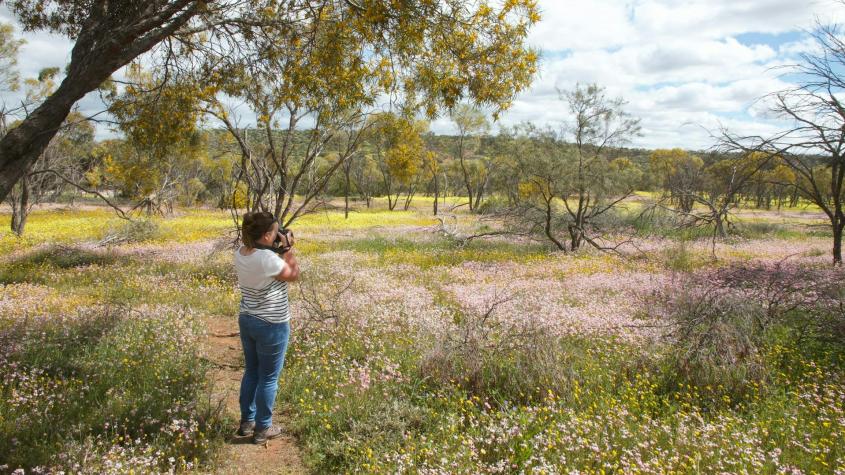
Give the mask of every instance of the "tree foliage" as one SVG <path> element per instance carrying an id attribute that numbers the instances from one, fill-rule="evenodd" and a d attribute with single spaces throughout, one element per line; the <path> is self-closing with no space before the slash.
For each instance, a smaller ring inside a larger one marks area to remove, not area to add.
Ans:
<path id="1" fill-rule="evenodd" d="M 270 109 L 292 106 L 301 111 L 319 106 L 307 98 L 330 97 L 334 114 L 356 111 L 382 93 L 401 102 L 409 110 L 423 110 L 431 117 L 465 98 L 492 107 L 496 113 L 509 106 L 515 94 L 528 86 L 536 70 L 537 54 L 524 44 L 530 27 L 540 19 L 535 0 L 510 0 L 494 6 L 486 2 L 469 4 L 456 0 L 417 0 L 398 3 L 391 1 L 296 0 L 284 3 L 277 0 L 176 0 L 91 2 L 87 0 L 12 0 L 7 3 L 27 30 L 45 29 L 65 35 L 76 41 L 63 85 L 0 143 L 0 196 L 4 196 L 38 155 L 75 102 L 108 79 L 111 74 L 140 55 L 152 50 L 151 59 L 165 69 L 193 73 L 235 95 L 242 95 L 251 87 L 282 76 L 285 80 L 274 88 Z"/>
<path id="2" fill-rule="evenodd" d="M 374 155 L 382 177 L 383 189 L 388 198 L 388 205 L 390 210 L 395 209 L 401 192 L 406 191 L 409 200 L 413 195 L 418 179 L 425 165 L 426 153 L 426 147 L 421 135 L 427 130 L 428 124 L 423 121 L 417 121 L 392 113 L 381 113 L 372 118 L 372 128 L 368 136 L 368 140 Z"/>
<path id="3" fill-rule="evenodd" d="M 14 91 L 18 89 L 19 85 L 19 75 L 16 68 L 17 64 L 17 58 L 20 48 L 25 42 L 20 39 L 15 39 L 14 34 L 14 29 L 11 24 L 0 23 L 0 91 Z M 2 135 L 2 131 L 0 131 L 0 136 Z"/>

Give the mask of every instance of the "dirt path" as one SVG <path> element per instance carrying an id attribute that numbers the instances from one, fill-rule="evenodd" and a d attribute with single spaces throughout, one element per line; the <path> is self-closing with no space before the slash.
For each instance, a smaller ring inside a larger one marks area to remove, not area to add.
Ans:
<path id="1" fill-rule="evenodd" d="M 220 452 L 215 465 L 215 474 L 308 474 L 307 470 L 303 463 L 295 438 L 285 432 L 284 420 L 274 413 L 274 423 L 281 425 L 284 434 L 279 438 L 271 440 L 265 445 L 254 445 L 250 437 L 238 437 L 235 433 L 237 427 L 233 427 L 224 447 Z M 213 376 L 215 384 L 215 398 L 224 400 L 227 413 L 234 420 L 238 420 L 239 415 L 238 394 L 242 371 L 242 353 L 236 320 L 232 318 L 213 317 L 208 319 L 209 340 L 208 357 L 216 364 Z"/>

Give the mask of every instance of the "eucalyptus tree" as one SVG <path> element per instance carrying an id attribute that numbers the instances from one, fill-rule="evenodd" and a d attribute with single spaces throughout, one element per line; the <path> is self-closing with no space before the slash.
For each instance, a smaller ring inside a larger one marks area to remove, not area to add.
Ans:
<path id="1" fill-rule="evenodd" d="M 724 238 L 728 235 L 727 231 L 731 223 L 731 215 L 739 200 L 763 169 L 776 157 L 769 154 L 751 152 L 737 155 L 717 156 L 711 165 L 704 167 L 702 185 L 700 191 L 691 191 L 687 193 L 691 200 L 699 206 L 689 211 L 686 216 L 692 218 L 693 224 L 701 224 L 712 226 L 714 237 Z"/>
<path id="2" fill-rule="evenodd" d="M 0 198 L 4 198 L 15 184 L 41 155 L 60 128 L 76 102 L 89 92 L 95 90 L 120 68 L 186 27 L 192 19 L 202 14 L 208 20 L 221 13 L 216 3 L 198 0 L 104 1 L 79 0 L 9 0 L 5 2 L 26 31 L 45 30 L 66 36 L 74 41 L 70 62 L 66 69 L 66 76 L 57 89 L 0 140 Z"/>
<path id="3" fill-rule="evenodd" d="M 441 190 L 441 179 L 440 177 L 443 172 L 442 162 L 443 158 L 437 151 L 431 150 L 427 150 L 423 159 L 423 164 L 426 176 L 430 179 L 431 189 L 433 193 L 433 206 L 432 210 L 435 217 L 438 213 Z"/>
<path id="4" fill-rule="evenodd" d="M 662 187 L 669 204 L 676 208 L 682 213 L 691 213 L 694 203 L 693 197 L 702 187 L 704 162 L 700 157 L 678 148 L 673 149 L 658 149 L 653 151 L 649 158 L 650 172 Z"/>
<path id="5" fill-rule="evenodd" d="M 351 168 L 351 177 L 360 198 L 364 200 L 367 208 L 371 208 L 373 196 L 378 193 L 380 174 L 377 162 L 372 151 L 366 148 L 350 160 Z"/>
<path id="6" fill-rule="evenodd" d="M 12 209 L 11 228 L 16 235 L 23 235 L 28 216 L 35 205 L 49 198 L 55 199 L 69 184 L 81 188 L 78 183 L 90 162 L 88 158 L 93 147 L 94 135 L 93 126 L 89 123 L 77 112 L 71 112 L 60 131 L 45 148 L 39 161 L 23 175 L 7 195 L 5 199 Z M 44 68 L 36 78 L 27 78 L 23 81 L 24 87 L 23 100 L 10 110 L 13 115 L 24 114 L 39 103 L 55 89 L 54 77 L 58 72 L 57 68 Z"/>
<path id="7" fill-rule="evenodd" d="M 568 131 L 574 146 L 575 169 L 570 183 L 572 190 L 561 197 L 568 218 L 567 227 L 569 232 L 571 249 L 577 249 L 584 240 L 596 247 L 601 247 L 590 236 L 589 228 L 594 221 L 632 195 L 641 172 L 631 161 L 625 158 L 613 158 L 612 153 L 640 133 L 639 119 L 632 116 L 624 109 L 626 102 L 620 97 L 608 97 L 604 88 L 593 84 L 585 86 L 576 85 L 574 89 L 560 92 L 561 98 L 565 100 L 573 119 Z"/>
<path id="8" fill-rule="evenodd" d="M 654 204 L 653 208 L 665 209 L 679 217 L 681 225 L 690 227 L 711 228 L 715 245 L 715 238 L 727 238 L 733 212 L 741 203 L 742 198 L 755 186 L 775 157 L 769 154 L 759 153 L 721 153 L 715 150 L 705 155 L 705 159 L 680 149 L 665 150 L 657 149 L 650 156 L 650 170 L 661 183 L 664 193 Z"/>
<path id="9" fill-rule="evenodd" d="M 420 121 L 388 112 L 375 115 L 371 121 L 372 129 L 368 136 L 368 141 L 382 177 L 382 188 L 388 199 L 388 207 L 391 211 L 395 209 L 403 191 L 406 192 L 405 210 L 407 210 L 414 195 L 417 183 L 420 177 L 426 155 L 425 144 L 422 137 L 428 126 L 424 121 Z"/>
<path id="10" fill-rule="evenodd" d="M 24 234 L 28 216 L 34 207 L 40 203 L 55 200 L 70 187 L 87 192 L 92 192 L 79 184 L 92 163 L 90 159 L 94 144 L 94 129 L 91 123 L 85 120 L 79 113 L 74 111 L 69 116 L 58 134 L 53 138 L 37 163 L 27 172 L 6 197 L 6 201 L 12 209 L 11 230 L 18 235 Z"/>

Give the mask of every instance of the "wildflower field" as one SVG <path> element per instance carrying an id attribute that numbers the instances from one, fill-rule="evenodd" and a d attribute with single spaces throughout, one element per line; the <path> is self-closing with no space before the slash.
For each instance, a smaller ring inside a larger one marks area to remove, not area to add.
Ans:
<path id="1" fill-rule="evenodd" d="M 631 245 L 614 254 L 585 249 L 573 255 L 553 251 L 543 242 L 499 236 L 462 243 L 443 235 L 424 200 L 412 211 L 355 210 L 346 221 L 338 211 L 307 215 L 293 225 L 303 274 L 292 290 L 293 319 L 290 343 L 280 383 L 275 420 L 296 438 L 308 470 L 314 473 L 597 473 L 652 473 L 845 474 L 845 273 L 829 266 L 830 239 L 814 209 L 742 213 L 729 240 L 712 243 L 707 234 L 664 229 L 657 223 L 620 222 L 639 232 Z M 0 473 L 105 473 L 212 472 L 226 467 L 225 446 L 238 421 L 216 398 L 216 360 L 210 356 L 209 327 L 236 320 L 239 296 L 232 261 L 232 217 L 226 211 L 178 209 L 172 217 L 126 223 L 104 208 L 36 210 L 21 239 L 8 232 L 10 214 L 0 214 L 0 441 Z M 461 222 L 471 227 L 475 216 L 459 215 Z"/>

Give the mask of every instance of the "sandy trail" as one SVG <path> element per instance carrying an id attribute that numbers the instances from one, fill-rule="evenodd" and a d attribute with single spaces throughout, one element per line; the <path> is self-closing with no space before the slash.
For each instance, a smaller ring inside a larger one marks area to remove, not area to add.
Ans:
<path id="1" fill-rule="evenodd" d="M 271 440 L 265 445 L 254 445 L 249 437 L 239 437 L 235 434 L 236 428 L 232 428 L 225 445 L 217 457 L 214 474 L 262 473 L 267 474 L 307 474 L 296 439 L 291 435 L 285 432 L 284 415 L 274 411 L 274 424 L 280 424 L 284 434 L 279 438 Z M 208 322 L 208 356 L 215 366 L 213 377 L 215 391 L 214 398 L 225 401 L 225 410 L 232 420 L 237 420 L 239 416 L 238 395 L 242 371 L 242 356 L 237 324 L 235 318 L 219 317 L 209 317 Z"/>

